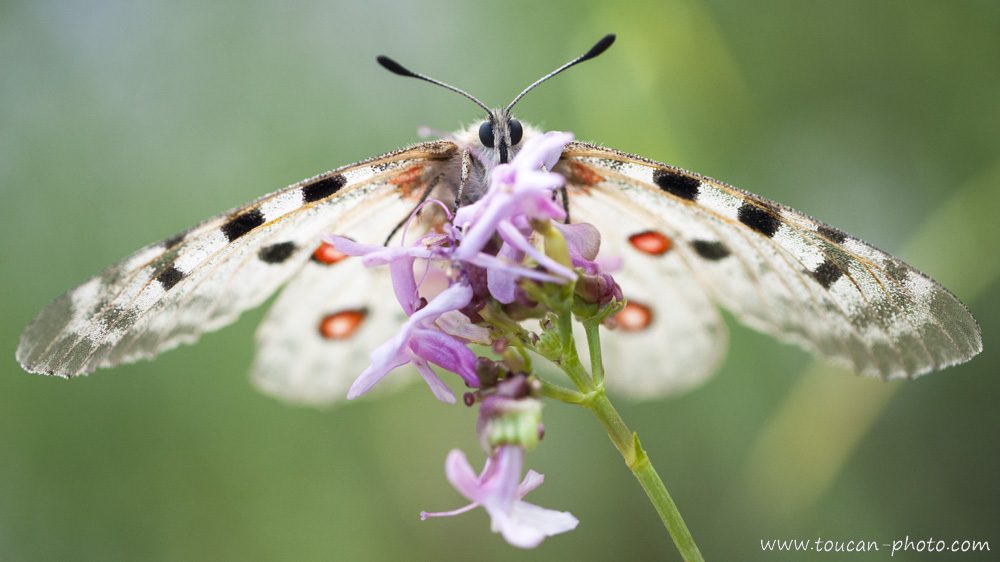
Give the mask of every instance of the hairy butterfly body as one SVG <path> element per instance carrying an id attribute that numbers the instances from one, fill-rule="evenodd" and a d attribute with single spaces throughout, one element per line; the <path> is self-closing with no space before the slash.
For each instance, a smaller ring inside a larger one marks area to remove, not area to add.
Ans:
<path id="1" fill-rule="evenodd" d="M 399 243 L 398 225 L 427 197 L 464 204 L 481 197 L 493 165 L 511 160 L 522 143 L 540 132 L 511 118 L 510 108 L 531 88 L 560 71 L 602 53 L 615 39 L 608 35 L 587 53 L 533 84 L 505 108 L 491 110 L 461 90 L 411 72 L 386 57 L 378 59 L 389 71 L 439 84 L 467 96 L 488 111 L 486 120 L 442 140 L 420 144 L 328 172 L 253 201 L 140 251 L 58 298 L 38 315 L 22 335 L 16 357 L 27 371 L 71 377 L 101 368 L 150 357 L 227 324 L 284 287 L 258 331 L 258 354 L 253 367 L 254 378 L 264 390 L 298 402 L 323 403 L 339 399 L 368 362 L 368 354 L 406 318 L 386 301 L 392 293 L 387 271 L 368 270 L 319 240 L 320 233 L 336 233 L 365 243 Z M 618 391 L 647 398 L 690 386 L 715 371 L 724 356 L 726 331 L 717 306 L 730 310 L 740 321 L 861 373 L 886 378 L 911 377 L 966 361 L 983 349 L 978 325 L 963 304 L 942 286 L 890 255 L 796 211 L 716 181 L 631 154 L 582 143 L 570 143 L 554 170 L 567 177 L 564 197 L 572 222 L 592 222 L 603 235 L 601 254 L 622 257 L 624 268 L 613 273 L 628 300 L 612 336 L 605 338 L 607 381 Z M 430 229 L 446 217 L 430 205 L 421 212 L 419 228 Z"/>

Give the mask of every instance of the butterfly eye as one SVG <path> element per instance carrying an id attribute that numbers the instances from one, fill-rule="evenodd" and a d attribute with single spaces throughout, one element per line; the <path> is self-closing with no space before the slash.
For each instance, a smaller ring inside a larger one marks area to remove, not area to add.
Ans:
<path id="1" fill-rule="evenodd" d="M 522 126 L 519 121 L 515 119 L 511 119 L 510 124 L 510 139 L 512 145 L 517 145 L 522 138 L 523 130 Z"/>
<path id="2" fill-rule="evenodd" d="M 494 148 L 494 136 L 492 123 L 488 121 L 482 123 L 479 130 L 479 135 L 481 143 L 488 148 Z"/>

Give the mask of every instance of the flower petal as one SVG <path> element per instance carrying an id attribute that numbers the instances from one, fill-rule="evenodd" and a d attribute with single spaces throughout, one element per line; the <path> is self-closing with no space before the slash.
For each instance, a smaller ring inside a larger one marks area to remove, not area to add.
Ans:
<path id="1" fill-rule="evenodd" d="M 431 389 L 435 396 L 442 402 L 452 404 L 456 402 L 455 394 L 450 389 L 433 370 L 423 358 L 411 353 L 410 359 L 422 377 Z"/>
<path id="2" fill-rule="evenodd" d="M 579 520 L 568 512 L 552 510 L 526 502 L 520 501 L 515 504 L 506 525 L 501 530 L 504 537 L 510 544 L 523 548 L 533 548 L 539 545 L 545 537 L 573 530 L 578 526 Z"/>
<path id="3" fill-rule="evenodd" d="M 480 502 L 492 515 L 495 510 L 504 513 L 509 513 L 517 498 L 516 494 L 525 455 L 525 449 L 518 445 L 501 445 L 497 450 L 492 460 L 496 463 L 495 472 L 483 484 L 488 494 Z"/>
<path id="4" fill-rule="evenodd" d="M 322 240 L 333 245 L 335 249 L 345 254 L 352 256 L 362 256 L 385 249 L 384 245 L 375 245 L 358 243 L 348 238 L 337 235 L 328 234 L 319 236 Z"/>
<path id="5" fill-rule="evenodd" d="M 540 485 L 544 482 L 544 475 L 541 474 L 533 470 L 528 470 L 527 474 L 517 489 L 517 498 L 519 499 L 523 498 L 526 494 Z"/>
<path id="6" fill-rule="evenodd" d="M 596 258 L 599 252 L 601 241 L 600 232 L 591 223 L 583 223 L 567 224 L 555 223 L 556 228 L 561 232 L 566 241 L 571 254 L 574 258 L 578 257 L 591 262 Z"/>
<path id="7" fill-rule="evenodd" d="M 566 144 L 572 141 L 575 136 L 569 132 L 550 131 L 541 135 L 535 136 L 527 141 L 511 162 L 520 169 L 537 170 L 543 167 L 547 170 L 551 170 L 558 161 Z"/>
<path id="8" fill-rule="evenodd" d="M 484 345 L 491 345 L 492 341 L 489 329 L 472 323 L 468 316 L 456 310 L 447 311 L 438 317 L 435 323 L 444 333 L 469 342 Z"/>
<path id="9" fill-rule="evenodd" d="M 409 359 L 406 355 L 402 353 L 401 346 L 397 340 L 397 336 L 384 343 L 370 353 L 371 363 L 354 382 L 348 391 L 347 398 L 352 399 L 362 395 L 372 388 L 376 383 L 392 370 L 407 363 Z"/>
<path id="10" fill-rule="evenodd" d="M 411 314 L 410 322 L 424 326 L 431 324 L 442 314 L 450 310 L 459 310 L 470 304 L 473 294 L 471 286 L 465 283 L 455 283 L 430 300 L 425 307 Z"/>
<path id="11" fill-rule="evenodd" d="M 573 270 L 566 267 L 543 253 L 536 248 L 515 228 L 508 222 L 503 222 L 498 225 L 498 231 L 505 242 L 506 242 L 530 256 L 540 265 L 552 272 L 572 280 L 576 279 L 577 275 Z"/>
<path id="12" fill-rule="evenodd" d="M 513 302 L 518 275 L 513 268 L 501 267 L 488 267 L 487 272 L 487 284 L 490 294 L 498 301 L 505 304 Z M 505 242 L 495 256 L 501 260 L 506 260 L 512 263 L 520 263 L 524 257 L 524 253 Z"/>
<path id="13" fill-rule="evenodd" d="M 467 345 L 446 334 L 430 330 L 419 330 L 415 335 L 410 344 L 413 351 L 419 358 L 431 362 L 448 371 L 458 374 L 470 387 L 479 387 L 479 380 L 475 370 L 476 355 Z"/>
<path id="14" fill-rule="evenodd" d="M 335 249 L 347 255 L 363 257 L 363 262 L 366 267 L 373 267 L 388 264 L 403 256 L 424 257 L 431 257 L 430 250 L 422 246 L 397 246 L 387 247 L 382 245 L 364 244 L 336 235 L 320 235 L 321 239 L 334 245 Z"/>
<path id="15" fill-rule="evenodd" d="M 458 247 L 454 252 L 454 258 L 461 260 L 465 260 L 482 251 L 494 234 L 497 224 L 512 212 L 513 200 L 509 194 L 491 189 L 485 196 L 475 203 L 461 208 L 456 214 L 455 224 L 460 227 L 467 227 Z"/>
<path id="16" fill-rule="evenodd" d="M 412 316 L 416 310 L 419 302 L 419 298 L 413 270 L 415 261 L 415 258 L 408 256 L 403 256 L 389 264 L 390 276 L 394 292 L 397 299 L 407 316 Z"/>
<path id="17" fill-rule="evenodd" d="M 486 269 L 489 276 L 489 270 L 496 269 L 508 270 L 518 277 L 523 277 L 543 282 L 566 283 L 566 278 L 549 274 L 542 271 L 508 263 L 499 259 L 495 256 L 483 253 L 479 253 L 467 262 L 480 267 Z"/>
<path id="18" fill-rule="evenodd" d="M 446 459 L 445 469 L 447 479 L 455 489 L 468 499 L 478 505 L 480 495 L 480 486 L 479 479 L 468 461 L 464 452 L 457 449 L 452 449 L 449 453 Z"/>
<path id="19" fill-rule="evenodd" d="M 528 549 L 537 547 L 548 536 L 543 532 L 533 527 L 529 524 L 525 524 L 515 517 L 505 515 L 501 517 L 493 517 L 492 522 L 492 527 L 495 532 L 500 532 L 506 541 L 511 545 L 520 548 Z"/>
<path id="20" fill-rule="evenodd" d="M 544 477 L 536 472 L 530 470 L 520 485 L 516 483 L 523 463 L 525 451 L 520 445 L 505 445 L 498 448 L 495 456 L 487 460 L 483 470 L 477 478 L 463 451 L 452 449 L 447 458 L 445 467 L 448 480 L 459 492 L 473 503 L 452 511 L 432 513 L 421 512 L 422 519 L 429 517 L 453 515 L 467 511 L 478 505 L 484 506 L 491 518 L 491 530 L 500 532 L 509 544 L 522 548 L 534 548 L 548 536 L 574 529 L 579 521 L 569 513 L 546 509 L 520 500 L 523 495 L 541 483 Z"/>

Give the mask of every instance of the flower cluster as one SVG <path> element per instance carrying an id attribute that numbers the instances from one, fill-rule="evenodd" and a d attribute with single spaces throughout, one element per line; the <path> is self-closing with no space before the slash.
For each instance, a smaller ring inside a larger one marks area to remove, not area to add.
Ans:
<path id="1" fill-rule="evenodd" d="M 621 290 L 597 260 L 600 238 L 594 226 L 561 224 L 567 214 L 555 195 L 566 179 L 552 171 L 572 134 L 552 132 L 530 138 L 509 164 L 496 165 L 491 171 L 489 189 L 483 197 L 450 215 L 445 205 L 432 199 L 423 203 L 440 205 L 451 220 L 439 231 L 430 232 L 409 244 L 393 247 L 361 244 L 339 236 L 324 237 L 342 253 L 360 257 L 367 267 L 388 266 L 397 300 L 409 318 L 396 335 L 369 353 L 371 363 L 352 385 L 347 398 L 357 398 L 393 370 L 408 363 L 414 366 L 441 402 L 456 402 L 454 393 L 430 367 L 430 363 L 460 376 L 466 386 L 478 390 L 465 394 L 465 403 L 481 405 L 477 434 L 488 461 L 477 476 L 462 451 L 451 451 L 446 462 L 446 475 L 454 487 L 473 503 L 454 511 L 421 514 L 423 518 L 460 514 L 479 505 L 487 509 L 494 529 L 513 545 L 525 548 L 535 547 L 546 537 L 576 528 L 577 520 L 569 513 L 550 510 L 522 501 L 524 495 L 542 483 L 543 476 L 531 470 L 519 483 L 526 453 L 536 445 L 542 434 L 539 382 L 518 353 L 504 353 L 510 343 L 532 340 L 506 312 L 507 308 L 538 309 L 546 297 L 545 287 L 555 287 L 562 297 L 607 311 L 622 300 Z M 499 362 L 478 356 L 468 347 L 470 343 L 490 345 L 504 356 Z M 547 312 L 536 313 L 544 323 Z"/>

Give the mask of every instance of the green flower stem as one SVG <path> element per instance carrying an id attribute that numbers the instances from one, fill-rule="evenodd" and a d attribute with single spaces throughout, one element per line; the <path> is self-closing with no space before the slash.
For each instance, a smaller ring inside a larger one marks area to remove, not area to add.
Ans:
<path id="1" fill-rule="evenodd" d="M 579 404 L 584 401 L 586 395 L 580 393 L 569 389 L 557 384 L 551 383 L 543 379 L 539 379 L 541 386 L 541 394 L 546 397 L 558 400 L 566 403 L 575 404 Z"/>
<path id="2" fill-rule="evenodd" d="M 623 420 L 607 398 L 602 385 L 596 392 L 590 393 L 582 404 L 592 411 L 608 432 L 609 436 L 624 458 L 628 466 L 644 489 L 685 561 L 691 562 L 704 560 L 676 506 L 639 442 L 637 435 L 629 431 Z"/>
<path id="3" fill-rule="evenodd" d="M 596 385 L 590 375 L 583 366 L 575 352 L 575 346 L 571 346 L 572 354 L 564 354 L 558 365 L 569 378 L 577 388 L 580 393 L 580 399 L 573 402 L 579 404 L 585 404 L 588 396 L 599 388 L 603 391 L 603 385 L 600 386 Z"/>
<path id="4" fill-rule="evenodd" d="M 704 560 L 676 506 L 641 445 L 637 435 L 630 431 L 606 396 L 599 329 L 604 318 L 620 309 L 604 307 L 601 314 L 580 319 L 585 331 L 592 368 L 590 374 L 581 364 L 573 334 L 573 299 L 575 283 L 560 284 L 522 285 L 528 295 L 551 310 L 549 336 L 555 336 L 555 340 L 540 346 L 533 345 L 530 338 L 519 337 L 520 343 L 553 362 L 563 370 L 578 389 L 574 391 L 542 380 L 542 395 L 586 407 L 597 417 L 624 458 L 626 463 L 645 491 L 685 561 L 695 562 Z M 561 263 L 569 265 L 570 261 L 564 238 L 546 222 L 535 227 L 545 238 L 545 252 Z"/>
<path id="5" fill-rule="evenodd" d="M 557 319 L 558 325 L 557 332 L 559 335 L 562 359 L 566 364 L 579 364 L 579 360 L 573 336 L 572 325 L 573 317 L 569 310 L 569 306 L 558 312 Z M 586 376 L 586 380 L 590 380 L 590 376 Z M 578 383 L 575 379 L 573 383 Z"/>
<path id="6" fill-rule="evenodd" d="M 592 375 L 595 385 L 602 388 L 604 380 L 604 371 L 601 347 L 599 343 L 599 334 L 600 322 L 592 320 L 584 320 L 582 323 L 584 327 L 590 353 Z"/>
<path id="7" fill-rule="evenodd" d="M 569 341 L 568 345 L 564 345 L 559 365 L 577 387 L 579 394 L 553 385 L 543 386 L 543 393 L 555 397 L 568 398 L 567 402 L 579 404 L 590 409 L 604 427 L 649 498 L 685 561 L 694 562 L 704 560 L 675 504 L 642 447 L 636 434 L 630 431 L 621 417 L 607 398 L 603 381 L 603 369 L 600 346 L 599 322 L 583 321 L 594 374 L 588 374 L 580 362 L 572 336 L 572 327 L 565 325 L 564 319 L 570 314 L 561 314 L 558 328 L 561 336 Z"/>

